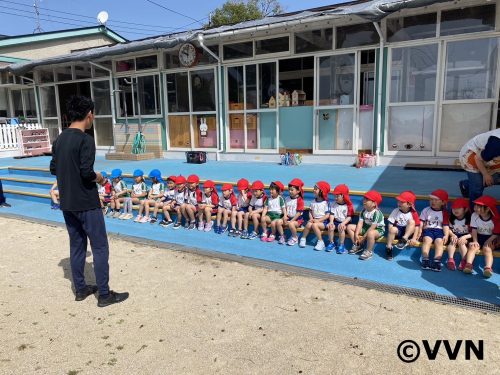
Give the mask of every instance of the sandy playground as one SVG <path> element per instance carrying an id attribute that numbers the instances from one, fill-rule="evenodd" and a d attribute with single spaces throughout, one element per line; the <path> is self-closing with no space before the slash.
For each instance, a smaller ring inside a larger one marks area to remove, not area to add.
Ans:
<path id="1" fill-rule="evenodd" d="M 110 241 L 111 287 L 119 291 L 128 290 L 132 296 L 124 303 L 101 309 L 96 307 L 96 298 L 91 296 L 82 302 L 75 302 L 70 282 L 68 237 L 65 228 L 0 217 L 1 248 L 0 255 L 0 374 L 314 374 L 443 373 L 500 373 L 500 316 L 492 314 L 310 278 L 167 249 L 135 244 L 112 237 Z M 417 340 L 458 339 L 484 340 L 485 359 L 465 361 L 463 351 L 456 361 L 450 361 L 443 350 L 434 362 L 422 357 L 411 365 L 401 362 L 396 353 L 399 342 L 408 339 Z M 92 256 L 87 261 L 88 281 L 93 281 Z"/>

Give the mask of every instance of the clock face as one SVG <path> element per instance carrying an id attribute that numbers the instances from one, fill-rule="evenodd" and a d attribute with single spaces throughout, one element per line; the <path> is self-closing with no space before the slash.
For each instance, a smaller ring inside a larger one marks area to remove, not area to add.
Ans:
<path id="1" fill-rule="evenodd" d="M 181 47 L 179 51 L 179 60 L 182 65 L 186 67 L 190 67 L 196 64 L 197 62 L 198 57 L 198 53 L 195 46 L 190 43 L 186 43 L 181 46 Z"/>

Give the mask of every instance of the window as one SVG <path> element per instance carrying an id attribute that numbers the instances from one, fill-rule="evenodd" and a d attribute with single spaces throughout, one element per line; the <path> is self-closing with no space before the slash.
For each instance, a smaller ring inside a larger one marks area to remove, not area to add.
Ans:
<path id="1" fill-rule="evenodd" d="M 408 102 L 431 101 L 435 100 L 436 76 L 436 71 L 438 55 L 438 45 L 436 44 L 418 46 L 392 49 L 391 72 L 391 89 L 390 98 L 391 102 Z"/>
<path id="2" fill-rule="evenodd" d="M 0 117 L 8 117 L 8 104 L 7 89 L 5 88 L 0 87 Z"/>
<path id="3" fill-rule="evenodd" d="M 436 37 L 437 13 L 430 13 L 428 14 L 424 14 L 412 16 L 387 19 L 387 37 L 389 42 L 395 42 Z"/>
<path id="4" fill-rule="evenodd" d="M 135 101 L 132 86 L 132 77 L 123 77 L 118 79 L 119 109 L 118 117 L 130 117 L 134 116 L 134 105 Z"/>
<path id="5" fill-rule="evenodd" d="M 38 71 L 39 78 L 39 82 L 42 83 L 53 83 L 54 81 L 54 74 L 53 69 L 42 69 Z"/>
<path id="6" fill-rule="evenodd" d="M 295 33 L 295 53 L 303 53 L 319 51 L 326 50 L 331 50 L 333 46 L 333 28 L 328 28 L 324 29 L 312 30 L 303 32 Z"/>
<path id="7" fill-rule="evenodd" d="M 86 64 L 82 65 L 81 64 L 79 65 L 75 65 L 74 70 L 75 68 L 75 79 L 86 79 L 91 78 L 92 74 L 91 73 L 91 68 L 90 64 Z"/>
<path id="8" fill-rule="evenodd" d="M 253 42 L 248 42 L 230 44 L 223 45 L 223 52 L 224 60 L 238 59 L 245 58 L 253 57 Z"/>
<path id="9" fill-rule="evenodd" d="M 135 69 L 135 59 L 130 59 L 126 60 L 115 61 L 115 66 L 116 72 L 121 72 L 134 71 Z"/>
<path id="10" fill-rule="evenodd" d="M 34 89 L 25 89 L 27 90 L 22 90 L 23 99 L 25 114 L 23 115 L 27 118 L 35 118 L 37 115 L 36 105 L 35 94 Z"/>
<path id="11" fill-rule="evenodd" d="M 103 118 L 94 118 L 94 130 L 95 130 L 97 146 L 113 146 L 113 132 L 112 117 L 107 117 Z"/>
<path id="12" fill-rule="evenodd" d="M 94 65 L 92 65 L 92 69 L 93 75 L 94 78 L 109 77 L 110 74 L 109 71 L 100 68 Z M 112 65 L 110 61 L 100 61 L 96 63 L 110 70 L 112 69 Z"/>
<path id="13" fill-rule="evenodd" d="M 229 106 L 229 110 L 236 110 L 243 109 L 244 103 L 244 76 L 243 72 L 244 70 L 244 66 L 239 66 L 235 67 L 230 67 L 227 69 L 228 73 L 228 88 Z M 255 105 L 256 103 L 256 91 L 255 93 Z M 254 84 L 255 89 L 257 84 Z"/>
<path id="14" fill-rule="evenodd" d="M 374 26 L 370 22 L 365 24 L 351 25 L 347 26 L 337 27 L 337 34 L 336 45 L 338 49 L 342 48 L 346 48 L 367 45 L 375 44 L 379 43 L 380 38 Z"/>
<path id="15" fill-rule="evenodd" d="M 355 58 L 354 54 L 341 55 L 322 57 L 319 58 L 320 73 L 319 80 L 319 105 L 352 105 L 354 102 Z"/>
<path id="16" fill-rule="evenodd" d="M 441 28 L 440 32 L 441 36 L 487 31 L 491 31 L 495 29 L 495 21 L 496 9 L 495 4 L 465 8 L 453 9 L 455 10 L 442 11 L 441 16 Z"/>
<path id="17" fill-rule="evenodd" d="M 294 91 L 303 91 L 306 97 L 301 97 L 298 105 L 312 105 L 312 103 L 314 92 L 314 57 L 304 57 L 302 58 L 285 59 L 279 61 L 279 84 L 280 92 L 287 92 L 292 100 L 291 96 Z M 289 105 L 293 105 L 292 101 Z"/>
<path id="18" fill-rule="evenodd" d="M 188 76 L 188 72 L 180 72 L 182 73 L 167 74 L 167 86 L 168 108 L 168 112 L 189 112 L 189 97 Z"/>
<path id="19" fill-rule="evenodd" d="M 139 70 L 156 69 L 158 65 L 157 60 L 157 56 L 155 55 L 149 55 L 151 56 L 137 57 L 136 60 L 136 70 Z"/>
<path id="20" fill-rule="evenodd" d="M 72 70 L 72 66 L 66 66 L 64 67 L 56 67 L 54 70 L 56 74 L 57 81 L 59 82 L 64 81 L 68 81 L 73 79 Z"/>
<path id="21" fill-rule="evenodd" d="M 56 99 L 55 90 L 55 86 L 40 87 L 42 107 L 43 111 L 42 113 L 43 117 L 57 117 Z"/>
<path id="22" fill-rule="evenodd" d="M 257 40 L 255 43 L 255 51 L 256 55 L 275 53 L 284 52 L 289 52 L 289 36 L 275 38 L 269 39 Z"/>
<path id="23" fill-rule="evenodd" d="M 269 108 L 269 102 L 272 97 L 276 98 L 276 63 L 272 62 L 273 63 L 265 63 L 257 65 L 259 69 L 260 101 L 260 108 Z"/>
<path id="24" fill-rule="evenodd" d="M 216 111 L 215 83 L 214 69 L 209 70 L 195 71 L 191 72 L 191 84 L 193 107 L 193 112 L 212 111 Z"/>
<path id="25" fill-rule="evenodd" d="M 92 86 L 93 100 L 95 104 L 94 112 L 96 116 L 103 115 L 111 115 L 111 96 L 109 84 L 109 81 L 105 80 L 103 81 L 96 81 L 92 82 Z"/>
<path id="26" fill-rule="evenodd" d="M 149 115 L 157 115 L 161 114 L 159 96 L 159 80 L 158 75 L 148 75 L 150 76 L 128 77 L 124 77 L 118 78 L 118 84 L 120 92 L 119 101 L 119 117 L 131 116 L 135 117 Z"/>
<path id="27" fill-rule="evenodd" d="M 494 87 L 495 87 L 497 59 L 498 51 L 498 41 L 495 37 L 486 39 L 472 40 L 453 42 L 449 42 L 447 46 L 445 96 L 445 100 L 474 99 L 485 99 L 495 97 Z"/>

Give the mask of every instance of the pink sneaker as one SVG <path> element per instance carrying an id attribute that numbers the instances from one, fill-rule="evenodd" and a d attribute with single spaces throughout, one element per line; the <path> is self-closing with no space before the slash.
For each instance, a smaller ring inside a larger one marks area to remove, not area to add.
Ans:
<path id="1" fill-rule="evenodd" d="M 287 243 L 288 246 L 294 246 L 298 243 L 298 239 L 293 237 L 290 237 L 290 238 Z"/>
<path id="2" fill-rule="evenodd" d="M 139 223 L 148 223 L 150 221 L 150 217 L 148 216 L 143 216 L 141 220 L 140 219 Z"/>
<path id="3" fill-rule="evenodd" d="M 209 223 L 208 221 L 205 225 L 204 231 L 206 232 L 210 232 L 212 229 L 213 223 L 211 220 Z"/>
<path id="4" fill-rule="evenodd" d="M 268 239 L 267 233 L 263 233 L 261 236 L 261 238 L 260 238 L 262 242 L 267 242 L 267 237 Z"/>
<path id="5" fill-rule="evenodd" d="M 283 245 L 286 243 L 285 237 L 284 236 L 280 236 L 278 242 L 278 244 Z"/>
<path id="6" fill-rule="evenodd" d="M 273 242 L 275 239 L 275 235 L 271 234 L 269 237 L 268 235 L 267 242 Z"/>

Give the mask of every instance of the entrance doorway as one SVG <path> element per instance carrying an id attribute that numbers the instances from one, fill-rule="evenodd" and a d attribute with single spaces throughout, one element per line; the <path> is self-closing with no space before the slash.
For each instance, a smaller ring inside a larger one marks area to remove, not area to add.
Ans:
<path id="1" fill-rule="evenodd" d="M 60 108 L 61 131 L 69 127 L 70 123 L 68 118 L 68 114 L 66 106 L 66 101 L 73 95 L 78 95 L 85 96 L 91 99 L 91 93 L 90 82 L 86 81 L 82 82 L 79 82 L 60 84 L 58 86 L 59 104 Z M 91 129 L 85 132 L 93 137 L 94 137 L 94 128 L 92 127 Z"/>

